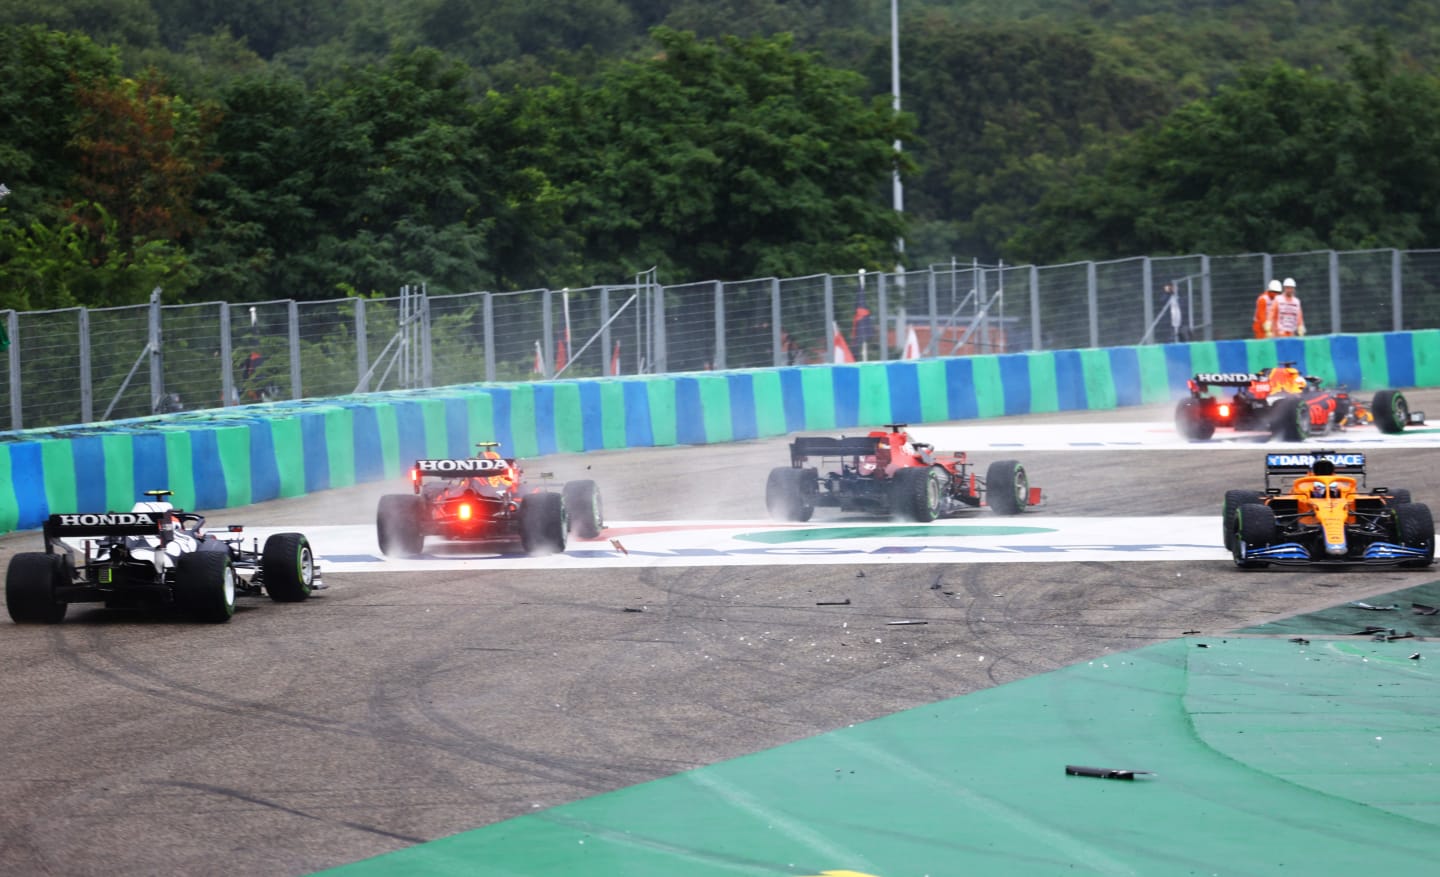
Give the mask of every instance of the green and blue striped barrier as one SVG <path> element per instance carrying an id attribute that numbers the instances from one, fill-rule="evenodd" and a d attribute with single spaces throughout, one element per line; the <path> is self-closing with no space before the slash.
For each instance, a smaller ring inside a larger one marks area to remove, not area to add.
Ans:
<path id="1" fill-rule="evenodd" d="M 0 489 L 0 530 L 37 528 L 52 511 L 127 510 L 145 489 L 169 488 L 178 506 L 198 510 L 231 507 L 401 476 L 413 458 L 470 456 L 478 440 L 498 440 L 505 455 L 523 458 L 606 449 L 715 443 L 885 424 L 935 422 L 1161 403 L 1177 398 L 1194 372 L 1257 371 L 1286 360 L 1334 385 L 1356 390 L 1440 386 L 1440 330 L 1023 353 L 905 361 L 500 385 L 486 384 L 284 403 L 0 436 L 0 471 L 9 490 Z"/>

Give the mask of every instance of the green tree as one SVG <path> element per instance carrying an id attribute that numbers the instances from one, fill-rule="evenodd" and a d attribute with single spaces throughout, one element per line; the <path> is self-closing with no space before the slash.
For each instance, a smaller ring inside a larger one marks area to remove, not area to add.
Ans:
<path id="1" fill-rule="evenodd" d="M 1107 161 L 1092 153 L 1088 165 L 1058 171 L 1032 225 L 1014 237 L 1014 252 L 1022 258 L 1050 261 L 1160 252 L 1243 252 L 1424 246 L 1440 229 L 1440 79 L 1398 67 L 1382 47 L 1354 54 L 1352 78 L 1341 80 L 1278 63 L 1248 73 L 1209 99 L 1193 102 L 1127 143 L 1114 144 Z"/>
<path id="2" fill-rule="evenodd" d="M 652 34 L 659 52 L 643 60 L 622 62 L 603 72 L 595 87 L 565 80 L 530 98 L 527 113 L 550 121 L 550 134 L 538 148 L 536 166 L 549 168 L 566 201 L 566 223 L 583 241 L 582 262 L 594 277 L 624 277 L 658 264 L 669 276 L 725 279 L 852 269 L 867 264 L 892 264 L 902 221 L 884 196 L 898 163 L 908 169 L 891 144 L 910 135 L 911 119 L 894 115 L 886 100 L 864 101 L 862 81 L 855 74 L 826 66 L 815 54 L 795 51 L 789 38 L 707 41 L 662 27 Z"/>

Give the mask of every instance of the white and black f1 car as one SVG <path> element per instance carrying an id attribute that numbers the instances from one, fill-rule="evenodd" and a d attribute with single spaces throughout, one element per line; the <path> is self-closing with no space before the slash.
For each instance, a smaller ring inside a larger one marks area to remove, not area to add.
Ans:
<path id="1" fill-rule="evenodd" d="M 1412 501 L 1408 490 L 1365 486 L 1365 457 L 1362 453 L 1325 451 L 1315 453 L 1274 453 L 1266 455 L 1265 492 L 1230 490 L 1225 495 L 1222 514 L 1224 541 L 1239 568 L 1259 568 L 1269 564 L 1382 565 L 1425 567 L 1434 562 L 1435 526 L 1428 506 Z M 1285 478 L 1294 478 L 1286 487 Z"/>
<path id="2" fill-rule="evenodd" d="M 377 537 L 381 551 L 388 556 L 413 557 L 423 553 L 426 536 L 437 536 L 453 541 L 489 543 L 519 542 L 525 554 L 538 555 L 564 552 L 570 534 L 589 539 L 597 538 L 604 526 L 600 493 L 594 480 L 566 481 L 559 492 L 523 483 L 523 470 L 515 459 L 499 457 L 493 442 L 481 442 L 482 455 L 466 459 L 418 459 L 410 472 L 413 493 L 381 496 L 377 511 Z"/>
<path id="3" fill-rule="evenodd" d="M 275 603 L 305 601 L 315 589 L 324 588 L 309 541 L 301 533 L 280 533 L 268 537 L 262 550 L 256 540 L 246 547 L 239 526 L 228 526 L 222 536 L 207 531 L 203 515 L 175 509 L 167 499 L 169 490 L 153 490 L 129 512 L 51 514 L 43 527 L 45 551 L 14 554 L 7 571 L 6 596 L 9 613 L 16 623 L 58 623 L 64 618 L 69 603 L 101 602 L 111 609 L 174 605 L 201 622 L 227 622 L 234 614 L 237 595 L 253 596 L 266 592 Z"/>

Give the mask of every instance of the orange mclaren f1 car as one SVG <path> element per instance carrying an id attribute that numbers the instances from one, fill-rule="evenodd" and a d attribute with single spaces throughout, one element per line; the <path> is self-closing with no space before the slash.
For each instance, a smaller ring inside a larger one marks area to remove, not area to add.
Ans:
<path id="1" fill-rule="evenodd" d="M 1434 561 L 1435 526 L 1429 506 L 1411 501 L 1408 489 L 1366 488 L 1364 454 L 1326 451 L 1315 453 L 1271 453 L 1266 458 L 1266 491 L 1230 490 L 1225 495 L 1222 514 L 1225 546 L 1231 551 L 1237 567 L 1258 568 L 1273 564 L 1380 565 L 1427 567 Z M 1285 488 L 1283 479 L 1292 476 L 1294 480 Z M 1272 478 L 1281 479 L 1280 485 L 1272 485 Z"/>

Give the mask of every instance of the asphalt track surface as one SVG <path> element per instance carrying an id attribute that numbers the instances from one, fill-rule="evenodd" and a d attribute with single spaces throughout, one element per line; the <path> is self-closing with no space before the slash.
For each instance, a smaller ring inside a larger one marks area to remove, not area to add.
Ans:
<path id="1" fill-rule="evenodd" d="M 247 599 L 231 624 L 207 627 L 176 618 L 75 606 L 61 626 L 0 626 L 0 873 L 18 875 L 305 874 L 781 744 L 898 711 L 1195 632 L 1224 632 L 1434 581 L 1437 571 L 1238 571 L 1228 563 L 965 563 L 788 566 L 460 572 L 329 575 L 327 590 L 299 606 Z M 1135 517 L 1214 514 L 1225 488 L 1254 486 L 1262 465 L 1256 453 L 1232 450 L 1016 452 L 1050 500 L 1040 515 Z M 540 465 L 563 478 L 594 477 L 613 520 L 695 520 L 760 518 L 765 473 L 786 460 L 785 439 L 720 446 L 612 452 L 553 458 Z M 374 484 L 212 514 L 212 521 L 278 525 L 370 522 L 379 496 L 405 485 Z M 1372 482 L 1409 487 L 1417 500 L 1440 505 L 1437 450 L 1370 450 Z M 1150 409 L 1012 418 L 1021 424 L 1165 419 L 1167 411 Z M 0 562 L 39 543 L 34 533 L 0 538 Z M 1414 407 L 1440 412 L 1440 390 L 1407 393 Z M 926 619 L 924 627 L 887 627 L 901 619 Z"/>

